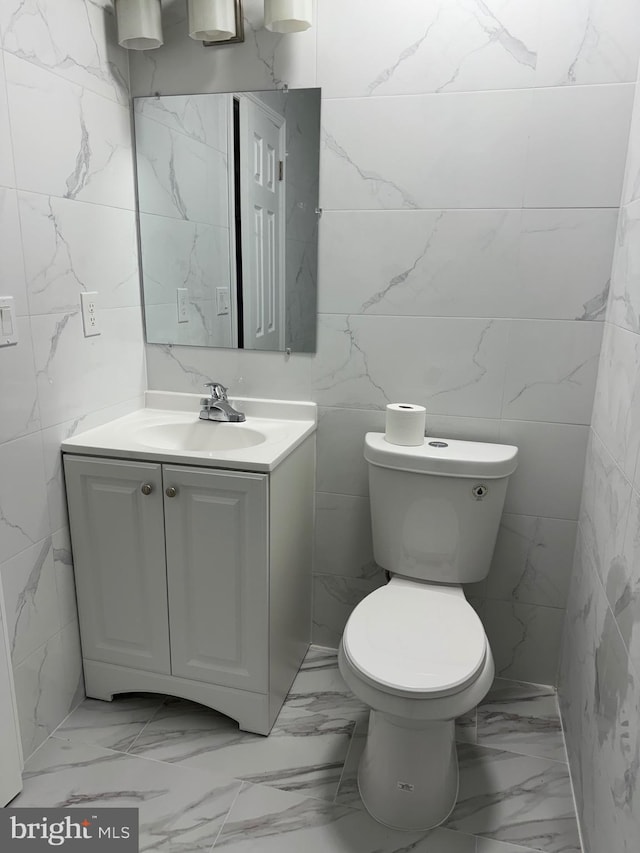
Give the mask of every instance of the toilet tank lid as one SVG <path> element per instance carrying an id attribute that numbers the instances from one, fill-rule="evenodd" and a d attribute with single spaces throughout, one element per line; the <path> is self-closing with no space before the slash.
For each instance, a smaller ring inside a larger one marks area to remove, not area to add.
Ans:
<path id="1" fill-rule="evenodd" d="M 384 433 L 370 432 L 365 435 L 364 455 L 367 462 L 382 467 L 405 471 L 443 476 L 494 479 L 506 477 L 513 473 L 517 466 L 518 448 L 514 446 L 489 443 L 457 440 L 430 436 L 426 436 L 422 445 L 414 446 L 395 445 L 387 442 Z"/>

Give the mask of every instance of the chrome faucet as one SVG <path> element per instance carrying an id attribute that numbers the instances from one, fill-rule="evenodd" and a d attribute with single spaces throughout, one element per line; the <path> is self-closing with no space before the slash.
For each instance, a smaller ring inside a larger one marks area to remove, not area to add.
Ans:
<path id="1" fill-rule="evenodd" d="M 228 389 L 218 382 L 209 382 L 204 385 L 211 389 L 209 397 L 202 398 L 200 402 L 202 408 L 199 415 L 199 419 L 221 422 L 245 422 L 245 414 L 234 409 L 228 401 L 227 394 Z"/>

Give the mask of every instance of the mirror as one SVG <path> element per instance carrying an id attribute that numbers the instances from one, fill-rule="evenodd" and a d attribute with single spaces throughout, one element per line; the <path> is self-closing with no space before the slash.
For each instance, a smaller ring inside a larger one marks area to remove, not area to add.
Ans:
<path id="1" fill-rule="evenodd" d="M 134 98 L 134 110 L 140 250 L 147 343 L 302 352 L 316 352 L 317 244 L 320 127 L 320 89 L 294 90 Z"/>

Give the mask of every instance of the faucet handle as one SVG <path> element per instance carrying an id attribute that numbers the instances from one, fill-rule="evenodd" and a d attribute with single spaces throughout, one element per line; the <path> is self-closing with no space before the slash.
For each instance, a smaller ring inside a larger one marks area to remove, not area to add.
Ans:
<path id="1" fill-rule="evenodd" d="M 211 388 L 210 394 L 212 399 L 217 400 L 227 400 L 227 393 L 228 389 L 220 383 L 216 382 L 207 382 L 204 387 Z"/>

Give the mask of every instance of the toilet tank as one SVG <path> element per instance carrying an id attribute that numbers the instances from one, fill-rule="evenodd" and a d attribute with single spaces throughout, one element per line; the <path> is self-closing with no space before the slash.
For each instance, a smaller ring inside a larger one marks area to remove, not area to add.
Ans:
<path id="1" fill-rule="evenodd" d="M 404 446 L 389 444 L 382 433 L 367 433 L 365 439 L 365 458 L 368 463 L 374 558 L 379 565 L 395 574 L 422 580 L 455 584 L 480 581 L 488 574 L 496 540 L 509 477 L 517 467 L 517 448 L 513 446 L 427 437 L 421 446 Z"/>

